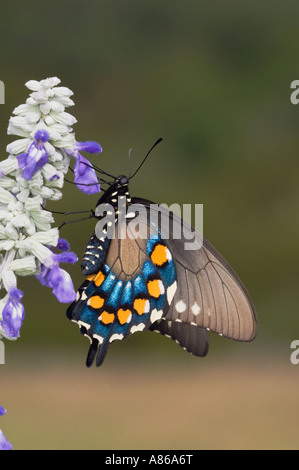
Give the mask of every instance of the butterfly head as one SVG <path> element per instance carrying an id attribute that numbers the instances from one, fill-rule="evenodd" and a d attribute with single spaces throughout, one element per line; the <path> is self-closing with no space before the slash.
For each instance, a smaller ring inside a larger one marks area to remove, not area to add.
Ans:
<path id="1" fill-rule="evenodd" d="M 98 206 L 104 203 L 108 202 L 113 204 L 113 205 L 117 203 L 118 196 L 126 196 L 128 202 L 130 201 L 128 185 L 129 181 L 129 178 L 124 175 L 121 175 L 117 177 L 116 176 L 115 180 L 104 193 L 97 203 L 96 206 Z"/>
<path id="2" fill-rule="evenodd" d="M 126 186 L 128 185 L 129 179 L 129 178 L 123 175 L 121 175 L 116 178 L 116 182 L 119 187 Z"/>

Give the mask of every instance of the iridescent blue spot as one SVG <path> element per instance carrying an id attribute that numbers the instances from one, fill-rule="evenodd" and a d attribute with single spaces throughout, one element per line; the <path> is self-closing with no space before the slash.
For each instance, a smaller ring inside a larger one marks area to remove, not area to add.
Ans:
<path id="1" fill-rule="evenodd" d="M 132 282 L 130 281 L 128 281 L 125 285 L 122 296 L 121 301 L 121 305 L 123 305 L 127 304 L 132 305 L 133 301 L 133 295 Z"/>
<path id="2" fill-rule="evenodd" d="M 85 306 L 84 306 L 79 316 L 78 321 L 81 321 L 90 325 L 92 325 L 97 318 L 98 315 L 97 312 L 92 311 L 87 305 Z"/>
<path id="3" fill-rule="evenodd" d="M 146 249 L 148 256 L 150 256 L 153 250 L 155 244 L 161 239 L 158 233 L 153 233 L 149 239 L 148 238 Z"/>
<path id="4" fill-rule="evenodd" d="M 138 275 L 134 280 L 134 296 L 136 296 L 140 294 L 147 294 L 147 287 L 145 282 L 142 276 L 140 275 Z"/>
<path id="5" fill-rule="evenodd" d="M 168 288 L 176 279 L 176 272 L 174 263 L 171 259 L 165 266 L 166 267 L 158 268 L 158 270 L 159 272 L 163 281 L 167 286 Z"/>
<path id="6" fill-rule="evenodd" d="M 116 277 L 114 273 L 113 275 L 113 272 L 110 272 L 103 283 L 100 288 L 100 291 L 104 292 L 107 296 L 112 289 L 116 281 Z"/>
<path id="7" fill-rule="evenodd" d="M 107 304 L 107 306 L 111 306 L 112 307 L 116 310 L 118 306 L 122 290 L 123 286 L 123 282 L 122 281 L 118 281 L 114 287 L 109 297 Z"/>
<path id="8" fill-rule="evenodd" d="M 151 261 L 145 261 L 145 262 L 143 266 L 142 270 L 144 274 L 146 279 L 153 275 L 157 275 L 157 273 L 156 269 Z"/>

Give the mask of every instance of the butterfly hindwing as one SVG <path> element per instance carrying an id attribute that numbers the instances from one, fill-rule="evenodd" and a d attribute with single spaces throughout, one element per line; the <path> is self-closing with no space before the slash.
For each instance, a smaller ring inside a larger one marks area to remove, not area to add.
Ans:
<path id="1" fill-rule="evenodd" d="M 141 238 L 131 233 L 128 219 L 123 222 L 121 227 L 116 223 L 114 235 L 107 248 L 106 240 L 103 240 L 102 258 L 105 262 L 96 261 L 98 270 L 96 274 L 88 275 L 86 280 L 78 290 L 78 298 L 69 308 L 67 313 L 69 318 L 78 323 L 82 333 L 90 338 L 91 343 L 86 365 L 90 366 L 95 358 L 98 366 L 102 363 L 110 345 L 115 340 L 121 340 L 136 332 L 147 329 L 164 315 L 168 309 L 176 289 L 176 275 L 171 253 L 166 242 L 155 228 L 150 226 L 147 212 L 143 218 L 139 218 L 139 223 L 148 228 L 148 238 Z M 85 265 L 89 265 L 88 253 L 84 253 Z M 94 256 L 94 251 L 90 245 L 88 249 Z M 97 239 L 95 234 L 92 240 Z M 125 229 L 128 233 L 124 234 Z"/>

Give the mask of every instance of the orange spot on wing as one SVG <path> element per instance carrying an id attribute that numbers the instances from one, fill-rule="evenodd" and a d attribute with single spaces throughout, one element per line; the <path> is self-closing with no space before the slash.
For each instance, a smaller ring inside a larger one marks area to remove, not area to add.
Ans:
<path id="1" fill-rule="evenodd" d="M 96 285 L 96 286 L 100 286 L 104 280 L 105 278 L 105 276 L 100 270 L 99 273 L 95 276 L 94 281 Z"/>
<path id="2" fill-rule="evenodd" d="M 154 248 L 154 249 L 151 255 L 151 259 L 154 264 L 158 266 L 162 266 L 168 259 L 167 257 L 168 249 L 166 246 L 159 244 Z"/>
<path id="3" fill-rule="evenodd" d="M 154 280 L 149 281 L 147 285 L 150 296 L 157 298 L 163 293 L 161 289 L 162 280 L 156 279 Z"/>
<path id="4" fill-rule="evenodd" d="M 88 301 L 88 305 L 92 307 L 93 308 L 98 309 L 102 307 L 104 303 L 104 299 L 102 297 L 98 296 L 92 296 L 94 297 L 90 297 L 90 299 Z"/>
<path id="5" fill-rule="evenodd" d="M 96 276 L 97 275 L 93 274 L 88 276 L 85 278 L 89 281 L 93 281 Z"/>
<path id="6" fill-rule="evenodd" d="M 145 312 L 145 307 L 147 300 L 148 299 L 135 299 L 134 302 L 134 308 L 138 314 L 139 315 L 143 315 Z"/>
<path id="7" fill-rule="evenodd" d="M 117 313 L 117 314 L 120 324 L 122 324 L 122 325 L 126 323 L 130 320 L 130 317 L 132 312 L 128 309 L 127 310 L 119 309 Z"/>
<path id="8" fill-rule="evenodd" d="M 105 324 L 110 324 L 114 321 L 115 315 L 112 313 L 106 312 L 108 311 L 103 311 L 99 319 Z"/>

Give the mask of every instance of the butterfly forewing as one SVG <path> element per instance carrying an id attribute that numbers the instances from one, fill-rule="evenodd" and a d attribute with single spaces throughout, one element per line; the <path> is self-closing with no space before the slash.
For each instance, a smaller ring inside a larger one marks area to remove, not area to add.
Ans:
<path id="1" fill-rule="evenodd" d="M 171 218 L 169 243 L 175 262 L 178 286 L 173 300 L 165 317 L 165 320 L 185 323 L 197 326 L 236 340 L 245 341 L 250 341 L 255 338 L 257 330 L 257 321 L 254 307 L 247 291 L 235 272 L 213 246 L 189 225 L 176 215 L 171 213 Z M 192 237 L 202 246 L 200 249 L 190 250 L 186 248 Z M 179 233 L 182 235 L 180 239 L 172 237 L 174 232 Z M 155 207 L 148 202 L 148 207 L 155 211 Z M 179 230 L 181 226 L 185 230 Z"/>

